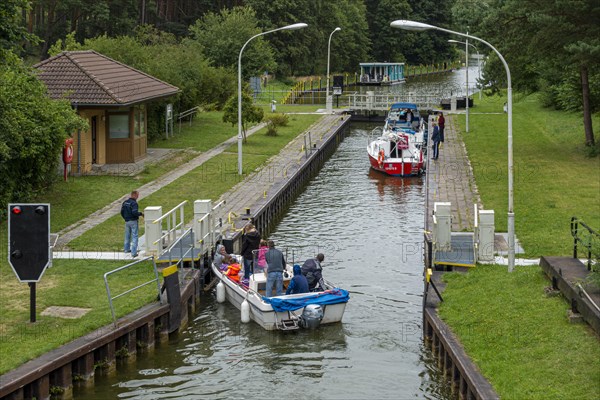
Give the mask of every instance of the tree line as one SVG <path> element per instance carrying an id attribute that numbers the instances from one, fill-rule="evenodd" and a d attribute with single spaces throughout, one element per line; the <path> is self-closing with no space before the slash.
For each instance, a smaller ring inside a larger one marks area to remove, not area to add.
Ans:
<path id="1" fill-rule="evenodd" d="M 246 40 L 257 33 L 298 22 L 306 22 L 310 28 L 291 32 L 283 31 L 256 38 L 244 51 L 243 76 L 247 78 L 267 72 L 281 77 L 325 74 L 327 63 L 327 46 L 330 33 L 337 27 L 341 28 L 331 42 L 331 71 L 355 72 L 360 62 L 376 61 L 405 62 L 412 65 L 438 63 L 457 56 L 456 50 L 447 42 L 452 36 L 438 31 L 412 32 L 391 29 L 390 22 L 397 19 L 409 19 L 472 34 L 494 44 L 510 65 L 513 87 L 520 91 L 539 91 L 546 105 L 570 112 L 582 113 L 585 131 L 585 144 L 595 145 L 591 116 L 598 111 L 600 100 L 600 9 L 594 0 L 545 1 L 527 0 L 222 0 L 3 0 L 0 4 L 0 171 L 1 180 L 0 209 L 10 200 L 25 201 L 48 185 L 54 177 L 62 140 L 75 129 L 84 129 L 85 123 L 63 102 L 51 102 L 42 95 L 45 90 L 28 65 L 64 50 L 92 49 L 182 88 L 175 102 L 180 111 L 200 105 L 220 110 L 236 92 L 237 56 Z M 500 62 L 486 46 L 480 45 L 480 53 L 489 55 L 481 83 L 492 93 L 506 86 L 506 75 Z M 164 104 L 158 102 L 148 108 L 149 139 L 161 134 Z"/>

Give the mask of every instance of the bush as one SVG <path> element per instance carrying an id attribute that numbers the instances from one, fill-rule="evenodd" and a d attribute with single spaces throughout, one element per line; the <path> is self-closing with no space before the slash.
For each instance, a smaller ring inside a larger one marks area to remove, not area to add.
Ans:
<path id="1" fill-rule="evenodd" d="M 267 129 L 266 136 L 277 136 L 278 134 L 277 130 L 277 126 L 271 121 L 268 121 L 267 124 Z"/>
<path id="2" fill-rule="evenodd" d="M 265 118 L 267 122 L 272 124 L 277 127 L 282 126 L 288 126 L 289 122 L 289 118 L 287 114 L 281 113 L 275 113 L 277 114 L 273 114 L 268 117 Z"/>

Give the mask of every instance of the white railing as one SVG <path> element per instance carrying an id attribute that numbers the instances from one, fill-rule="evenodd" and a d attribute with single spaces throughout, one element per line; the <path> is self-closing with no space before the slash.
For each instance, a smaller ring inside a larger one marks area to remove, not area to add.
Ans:
<path id="1" fill-rule="evenodd" d="M 194 204 L 194 221 L 193 226 L 195 242 L 195 245 L 200 248 L 202 252 L 214 247 L 218 238 L 222 233 L 222 219 L 216 216 L 217 212 L 226 204 L 225 200 L 222 201 L 213 206 L 211 200 L 197 200 Z"/>
<path id="2" fill-rule="evenodd" d="M 348 107 L 352 110 L 372 110 L 387 111 L 393 103 L 404 102 L 411 103 L 415 103 L 419 109 L 432 109 L 439 108 L 442 99 L 439 94 L 417 94 L 413 93 L 403 94 L 377 94 L 373 93 L 365 94 L 356 93 L 348 95 Z"/>
<path id="3" fill-rule="evenodd" d="M 157 240 L 153 242 L 153 245 L 158 246 L 159 249 L 164 246 L 168 247 L 178 239 L 176 238 L 183 236 L 185 224 L 184 207 L 187 202 L 187 199 L 157 219 L 152 222 L 152 224 L 159 225 L 162 235 Z M 179 237 L 177 234 L 179 229 Z M 164 225 L 166 222 L 166 228 Z"/>

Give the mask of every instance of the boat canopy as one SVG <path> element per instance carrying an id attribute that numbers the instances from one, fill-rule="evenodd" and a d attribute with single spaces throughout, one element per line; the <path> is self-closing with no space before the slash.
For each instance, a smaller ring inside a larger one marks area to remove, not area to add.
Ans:
<path id="1" fill-rule="evenodd" d="M 404 109 L 417 110 L 417 105 L 414 103 L 393 103 L 390 107 L 390 111 L 400 109 Z"/>
<path id="2" fill-rule="evenodd" d="M 304 307 L 310 304 L 326 305 L 331 304 L 346 303 L 349 299 L 349 291 L 342 289 L 337 288 L 326 291 L 311 293 L 301 297 L 286 298 L 270 297 L 263 297 L 263 300 L 267 303 L 271 304 L 272 308 L 277 312 L 293 311 Z"/>

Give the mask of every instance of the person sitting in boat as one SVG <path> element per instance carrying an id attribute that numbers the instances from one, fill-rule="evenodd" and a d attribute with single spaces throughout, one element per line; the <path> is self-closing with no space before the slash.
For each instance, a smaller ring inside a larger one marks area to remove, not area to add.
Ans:
<path id="1" fill-rule="evenodd" d="M 213 260 L 213 264 L 218 268 L 222 270 L 223 270 L 230 264 L 232 260 L 231 256 L 227 253 L 224 245 L 220 244 L 217 245 L 217 246 L 215 255 Z"/>
<path id="2" fill-rule="evenodd" d="M 297 264 L 294 264 L 293 269 L 294 276 L 291 280 L 286 291 L 285 295 L 292 294 L 298 294 L 305 293 L 309 292 L 309 287 L 308 282 L 306 278 L 302 273 L 301 266 Z"/>
<path id="3" fill-rule="evenodd" d="M 240 275 L 241 267 L 239 263 L 233 263 L 229 265 L 228 265 L 227 269 L 226 274 L 229 278 L 236 282 L 240 282 Z"/>
<path id="4" fill-rule="evenodd" d="M 302 273 L 307 279 L 310 291 L 325 291 L 325 286 L 324 281 L 322 275 L 322 268 L 321 264 L 324 260 L 324 255 L 320 252 L 316 257 L 306 260 L 301 269 Z"/>

